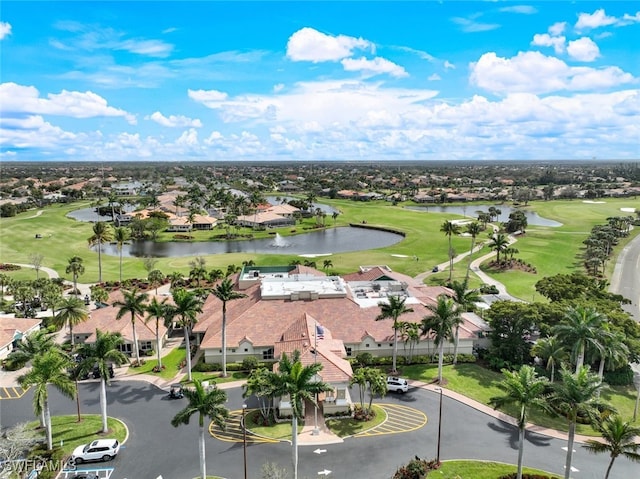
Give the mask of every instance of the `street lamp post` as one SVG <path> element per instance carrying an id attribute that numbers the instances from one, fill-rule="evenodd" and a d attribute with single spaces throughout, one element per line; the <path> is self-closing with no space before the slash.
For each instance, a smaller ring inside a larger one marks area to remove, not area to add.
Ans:
<path id="1" fill-rule="evenodd" d="M 633 416 L 633 421 L 635 422 L 637 418 L 638 408 L 638 407 L 640 400 L 640 371 L 638 371 L 634 373 L 633 382 L 634 386 L 636 387 L 637 393 Z"/>
<path id="2" fill-rule="evenodd" d="M 246 431 L 245 414 L 247 406 L 244 402 L 242 405 L 242 416 L 243 438 L 243 451 L 244 473 L 244 479 L 247 479 L 247 452 Z"/>
<path id="3" fill-rule="evenodd" d="M 441 442 L 442 420 L 442 412 L 443 396 L 443 392 L 442 388 L 436 388 L 436 391 L 439 391 L 440 396 L 439 399 L 439 418 L 438 427 L 437 444 L 437 448 L 436 463 L 440 465 L 440 454 Z"/>

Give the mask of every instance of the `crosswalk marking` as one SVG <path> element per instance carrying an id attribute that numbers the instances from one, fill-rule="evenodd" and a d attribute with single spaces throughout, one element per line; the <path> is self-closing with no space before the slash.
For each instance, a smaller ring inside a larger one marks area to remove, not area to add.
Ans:
<path id="1" fill-rule="evenodd" d="M 18 386 L 14 387 L 8 386 L 10 387 L 0 387 L 0 400 L 15 399 L 20 399 L 30 388 L 23 388 Z"/>

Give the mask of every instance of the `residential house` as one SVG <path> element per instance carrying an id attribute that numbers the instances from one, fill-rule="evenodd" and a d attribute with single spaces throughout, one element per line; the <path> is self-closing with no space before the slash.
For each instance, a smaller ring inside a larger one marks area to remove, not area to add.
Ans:
<path id="1" fill-rule="evenodd" d="M 6 358 L 10 352 L 17 347 L 19 343 L 23 338 L 40 329 L 41 325 L 41 319 L 35 318 L 16 318 L 12 316 L 0 316 L 0 359 Z"/>

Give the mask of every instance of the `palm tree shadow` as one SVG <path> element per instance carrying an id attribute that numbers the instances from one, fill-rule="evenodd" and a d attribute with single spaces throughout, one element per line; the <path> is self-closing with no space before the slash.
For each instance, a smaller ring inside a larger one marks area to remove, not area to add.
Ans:
<path id="1" fill-rule="evenodd" d="M 506 436 L 506 439 L 511 449 L 518 450 L 518 441 L 519 433 L 518 428 L 500 421 L 486 423 L 488 427 L 493 430 Z M 525 433 L 525 441 L 537 447 L 548 447 L 550 444 L 551 438 L 537 433 L 526 430 Z"/>

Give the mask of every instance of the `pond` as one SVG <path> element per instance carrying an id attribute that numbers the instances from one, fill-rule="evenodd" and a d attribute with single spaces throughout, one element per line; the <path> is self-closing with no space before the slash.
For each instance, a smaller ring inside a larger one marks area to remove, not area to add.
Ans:
<path id="1" fill-rule="evenodd" d="M 399 242 L 403 239 L 401 235 L 389 232 L 355 227 L 338 227 L 286 237 L 276 235 L 272 238 L 248 240 L 240 240 L 201 242 L 169 242 L 161 243 L 150 241 L 139 241 L 124 245 L 122 251 L 123 257 L 177 257 L 232 253 L 292 254 L 299 255 L 319 255 L 375 249 L 390 246 Z M 103 253 L 114 256 L 118 256 L 117 244 L 109 244 L 101 246 Z"/>
<path id="2" fill-rule="evenodd" d="M 467 206 L 443 206 L 439 205 L 421 206 L 406 206 L 407 209 L 424 212 L 451 213 L 468 217 L 471 219 L 477 219 L 478 211 L 488 212 L 490 205 L 476 205 L 472 204 Z M 498 222 L 507 222 L 511 213 L 518 210 L 523 211 L 527 220 L 529 226 L 537 226 L 558 227 L 562 226 L 562 223 L 541 217 L 535 212 L 522 209 L 518 209 L 503 205 L 497 205 L 494 207 L 502 212 L 498 217 Z"/>

